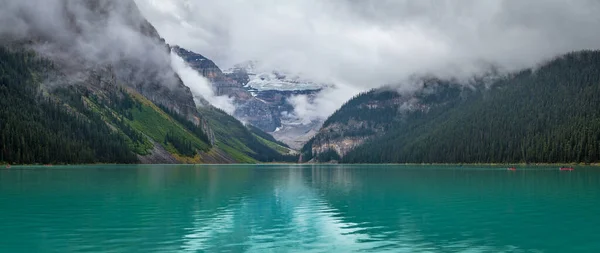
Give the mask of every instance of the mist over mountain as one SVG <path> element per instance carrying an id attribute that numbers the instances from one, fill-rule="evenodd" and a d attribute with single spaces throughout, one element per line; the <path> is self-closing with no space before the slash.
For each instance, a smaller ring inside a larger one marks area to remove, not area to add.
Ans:
<path id="1" fill-rule="evenodd" d="M 0 73 L 3 111 L 0 115 L 0 162 L 23 164 L 47 163 L 250 163 L 261 161 L 297 160 L 288 149 L 260 136 L 264 133 L 249 129 L 234 118 L 210 103 L 220 106 L 209 89 L 203 89 L 203 80 L 186 68 L 183 60 L 171 54 L 171 48 L 139 11 L 132 0 L 65 0 L 33 1 L 3 0 L 0 18 L 3 24 L 0 30 Z"/>
<path id="2" fill-rule="evenodd" d="M 39 0 L 27 1 L 5 0 L 0 17 L 3 24 L 0 33 L 3 43 L 25 45 L 44 57 L 51 59 L 54 63 L 60 65 L 62 75 L 58 78 L 45 80 L 48 86 L 63 86 L 68 83 L 79 83 L 86 82 L 90 72 L 97 72 L 101 69 L 109 69 L 118 81 L 137 90 L 154 101 L 184 112 L 192 111 L 195 107 L 190 101 L 191 95 L 171 67 L 168 47 L 155 29 L 142 15 L 133 1 L 91 0 L 78 1 L 66 0 Z"/>
<path id="3" fill-rule="evenodd" d="M 600 159 L 600 116 L 597 109 L 600 105 L 600 100 L 596 94 L 600 88 L 600 50 L 568 53 L 537 68 L 520 71 L 495 80 L 489 84 L 485 82 L 475 83 L 472 89 L 454 82 L 441 80 L 427 80 L 424 89 L 413 94 L 401 94 L 389 89 L 377 89 L 358 95 L 343 106 L 326 121 L 323 128 L 303 148 L 303 160 L 315 162 L 339 161 L 350 163 L 586 163 L 597 163 Z"/>
<path id="4" fill-rule="evenodd" d="M 217 2 L 205 0 L 194 1 L 172 0 L 159 1 L 136 0 L 142 11 L 165 37 L 170 42 L 203 54 L 225 68 L 248 59 L 256 59 L 266 65 L 294 73 L 303 73 L 305 77 L 320 83 L 333 83 L 338 88 L 322 95 L 314 109 L 305 112 L 316 117 L 327 117 L 358 92 L 391 84 L 400 89 L 410 89 L 423 83 L 411 81 L 424 76 L 432 76 L 442 79 L 457 79 L 463 81 L 495 69 L 504 74 L 537 65 L 564 53 L 576 50 L 599 48 L 600 36 L 593 32 L 600 22 L 600 2 L 591 0 L 574 1 L 558 0 L 507 1 L 503 0 L 479 1 L 396 0 L 372 1 L 335 0 L 249 1 L 226 0 Z"/>
<path id="5" fill-rule="evenodd" d="M 6 98 L 0 124 L 3 160 L 22 163 L 48 161 L 50 152 L 57 152 L 58 162 L 125 162 L 170 163 L 296 161 L 295 152 L 284 146 L 298 148 L 310 139 L 303 149 L 303 161 L 341 160 L 349 162 L 428 161 L 446 157 L 448 161 L 595 161 L 595 124 L 594 109 L 597 101 L 590 97 L 595 91 L 597 50 L 600 44 L 600 36 L 592 32 L 600 22 L 600 3 L 593 1 L 572 2 L 564 0 L 518 2 L 514 1 L 361 1 L 339 0 L 324 2 L 314 0 L 277 2 L 266 1 L 88 0 L 2 0 L 0 38 L 2 61 L 2 93 Z M 543 114 L 520 128 L 487 127 L 480 119 L 498 123 L 528 111 Z M 481 142 L 474 140 L 466 144 L 446 136 L 463 134 L 461 128 L 480 135 Z M 531 98 L 538 102 L 512 109 L 498 101 L 506 100 L 518 104 Z M 554 103 L 562 94 L 581 102 L 570 106 Z M 498 151 L 503 155 L 481 153 L 476 157 L 463 155 L 473 149 Z M 579 125 L 560 124 L 558 111 Z M 56 148 L 61 146 L 81 151 L 74 157 Z M 445 149 L 432 150 L 436 140 L 445 140 Z M 577 140 L 564 135 L 570 130 L 578 131 Z M 512 134 L 529 140 L 525 143 L 511 139 Z M 519 154 L 506 151 L 508 146 L 522 150 Z M 457 143 L 468 151 L 448 147 Z M 545 150 L 563 157 L 544 156 Z M 560 142 L 566 142 L 567 149 L 559 148 Z"/>
<path id="6" fill-rule="evenodd" d="M 600 69 L 600 0 L 0 0 L 0 218 L 0 252 L 425 252 L 600 252 L 600 243 L 595 236 L 600 225 Z"/>
<path id="7" fill-rule="evenodd" d="M 235 65 L 233 68 L 223 71 L 211 60 L 199 54 L 177 46 L 172 46 L 174 67 L 187 85 L 192 88 L 193 93 L 201 95 L 211 104 L 225 111 L 239 120 L 271 134 L 278 140 L 296 149 L 300 149 L 316 132 L 323 122 L 323 119 L 306 114 L 307 108 L 314 106 L 314 100 L 330 86 L 315 83 L 296 75 L 289 75 L 283 71 L 263 69 L 258 62 L 249 61 Z"/>

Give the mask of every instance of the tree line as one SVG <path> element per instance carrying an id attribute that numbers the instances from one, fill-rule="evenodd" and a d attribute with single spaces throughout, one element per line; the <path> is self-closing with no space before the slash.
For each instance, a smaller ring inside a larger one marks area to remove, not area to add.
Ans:
<path id="1" fill-rule="evenodd" d="M 0 161 L 8 163 L 21 164 L 78 163 L 132 163 L 137 162 L 137 157 L 128 147 L 123 136 L 111 130 L 99 116 L 91 114 L 85 115 L 66 105 L 52 95 L 46 94 L 41 88 L 37 78 L 55 70 L 52 62 L 41 58 L 31 51 L 12 49 L 0 47 L 0 102 L 0 157 Z"/>
<path id="2" fill-rule="evenodd" d="M 536 70 L 525 70 L 500 79 L 489 88 L 465 102 L 438 108 L 426 113 L 418 112 L 411 115 L 404 121 L 396 123 L 383 136 L 375 138 L 344 156 L 342 160 L 348 163 L 543 163 L 594 163 L 600 161 L 600 84 L 600 51 L 583 51 L 568 54 L 551 61 Z"/>

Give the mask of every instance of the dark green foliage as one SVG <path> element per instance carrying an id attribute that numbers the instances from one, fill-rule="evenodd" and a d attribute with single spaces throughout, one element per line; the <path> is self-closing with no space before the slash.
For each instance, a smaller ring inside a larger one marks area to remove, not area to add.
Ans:
<path id="1" fill-rule="evenodd" d="M 401 126 L 408 124 L 433 111 L 442 111 L 439 109 L 448 108 L 463 103 L 477 94 L 476 89 L 467 88 L 450 82 L 431 78 L 423 81 L 423 86 L 421 90 L 413 94 L 408 95 L 402 95 L 395 90 L 388 88 L 376 89 L 357 95 L 338 110 L 324 123 L 324 129 L 317 135 L 304 145 L 302 149 L 303 161 L 307 161 L 313 159 L 312 147 L 349 137 L 358 138 L 370 138 L 394 131 Z"/>
<path id="2" fill-rule="evenodd" d="M 68 106 L 48 95 L 43 95 L 36 77 L 53 68 L 53 64 L 38 57 L 33 53 L 26 51 L 15 51 L 0 47 L 0 161 L 19 164 L 76 163 L 132 163 L 137 161 L 137 157 L 128 148 L 123 136 L 111 130 L 98 115 L 85 113 L 86 109 L 80 111 Z M 82 97 L 73 95 L 66 101 L 70 105 L 83 106 Z"/>
<path id="3" fill-rule="evenodd" d="M 133 116 L 131 110 L 131 109 L 140 107 L 140 104 L 135 101 L 127 92 L 124 88 L 120 87 L 111 87 L 112 89 L 107 90 L 108 95 L 108 99 L 103 103 L 101 103 L 115 111 L 117 114 L 125 116 L 129 120 L 133 120 Z M 95 96 L 85 95 L 96 102 Z"/>
<path id="4" fill-rule="evenodd" d="M 296 156 L 282 155 L 275 150 L 269 147 L 256 138 L 243 124 L 225 112 L 219 109 L 210 107 L 212 108 L 200 108 L 201 112 L 208 120 L 215 134 L 217 140 L 221 148 L 228 150 L 234 150 L 239 152 L 243 155 L 262 162 L 298 162 L 298 157 Z M 233 157 L 238 161 L 243 162 L 245 158 L 241 157 Z"/>
<path id="5" fill-rule="evenodd" d="M 264 139 L 285 147 L 289 148 L 290 147 L 286 144 L 277 140 L 271 135 L 254 126 L 250 125 L 247 125 L 247 127 L 250 131 L 251 132 Z"/>
<path id="6" fill-rule="evenodd" d="M 366 122 L 365 131 L 369 131 L 374 128 L 380 127 L 386 132 L 389 128 L 391 123 L 402 120 L 404 108 L 402 103 L 408 103 L 411 98 L 417 99 L 419 104 L 437 107 L 441 105 L 447 106 L 449 104 L 462 101 L 465 97 L 470 97 L 475 90 L 465 89 L 453 83 L 436 79 L 429 79 L 425 80 L 421 91 L 409 97 L 403 96 L 396 91 L 390 88 L 375 89 L 357 95 L 350 100 L 325 121 L 323 127 L 328 127 L 334 123 L 343 124 L 348 124 L 350 120 L 362 122 Z M 370 131 L 365 134 L 353 134 L 360 135 L 372 134 Z M 344 136 L 353 135 L 344 132 Z M 421 108 L 413 108 L 418 112 Z"/>
<path id="7" fill-rule="evenodd" d="M 166 135 L 164 142 L 165 146 L 169 144 L 172 144 L 179 153 L 185 156 L 191 157 L 196 156 L 197 152 L 191 141 L 187 140 L 185 137 L 178 135 L 174 132 L 168 132 Z"/>
<path id="8" fill-rule="evenodd" d="M 170 116 L 185 127 L 187 129 L 190 131 L 202 141 L 208 144 L 211 144 L 210 140 L 208 136 L 202 128 L 202 127 L 195 124 L 183 116 L 175 112 L 168 108 L 161 105 L 160 108 Z"/>
<path id="9" fill-rule="evenodd" d="M 138 97 L 115 83 L 106 83 L 96 86 L 76 84 L 55 88 L 50 92 L 44 90 L 39 83 L 49 76 L 58 74 L 52 63 L 37 57 L 34 53 L 26 51 L 15 51 L 0 47 L 0 163 L 28 164 L 65 163 L 131 163 L 138 162 L 136 154 L 147 155 L 154 145 L 152 141 L 165 144 L 165 148 L 170 152 L 194 158 L 198 151 L 209 152 L 211 147 L 211 141 L 204 129 L 202 124 L 198 126 L 187 118 L 164 107 L 159 108 L 142 96 Z M 241 162 L 272 161 L 297 161 L 297 157 L 282 155 L 265 144 L 237 120 L 222 112 L 213 112 L 213 125 L 220 126 L 215 132 L 225 152 L 232 152 L 233 156 Z"/>
<path id="10" fill-rule="evenodd" d="M 498 81 L 490 89 L 462 102 L 436 108 L 428 113 L 415 113 L 408 116 L 403 122 L 395 124 L 385 135 L 374 139 L 352 151 L 344 157 L 343 161 L 353 163 L 380 163 L 384 162 L 407 163 L 564 163 L 572 162 L 585 163 L 600 162 L 600 61 L 600 53 L 594 50 L 568 54 L 548 63 L 535 71 L 531 70 L 523 71 Z"/>
<path id="11" fill-rule="evenodd" d="M 319 162 L 338 161 L 342 160 L 341 159 L 340 155 L 334 150 L 333 149 L 329 149 L 329 150 L 320 153 L 316 155 L 315 159 Z"/>
<path id="12" fill-rule="evenodd" d="M 327 128 L 335 124 L 339 124 L 349 126 L 340 131 L 334 131 L 331 129 L 325 132 L 322 131 L 306 143 L 301 150 L 303 157 L 303 161 L 308 161 L 314 158 L 312 152 L 312 146 L 316 143 L 327 142 L 334 139 L 344 137 L 361 137 L 374 135 L 376 130 L 381 131 L 387 131 L 390 125 L 398 119 L 400 107 L 392 103 L 396 99 L 402 98 L 397 92 L 390 90 L 376 90 L 374 89 L 357 95 L 347 102 L 324 122 L 323 128 Z M 364 124 L 356 126 L 356 122 L 363 122 Z M 375 100 L 379 106 L 372 106 Z M 328 160 L 319 160 L 323 162 Z"/>
<path id="13" fill-rule="evenodd" d="M 352 119 L 359 121 L 368 121 L 373 123 L 390 120 L 397 116 L 398 106 L 387 106 L 375 108 L 369 108 L 369 103 L 372 101 L 389 101 L 400 98 L 400 96 L 396 91 L 388 90 L 371 90 L 357 95 L 341 107 L 344 109 L 339 109 L 324 122 L 323 127 L 327 127 L 334 123 L 347 124 Z"/>
<path id="14" fill-rule="evenodd" d="M 83 114 L 87 117 L 100 119 L 112 125 L 115 129 L 120 131 L 128 141 L 128 146 L 136 153 L 145 156 L 152 147 L 152 145 L 143 134 L 132 127 L 127 121 L 133 120 L 131 109 L 139 107 L 141 105 L 135 102 L 123 88 L 115 86 L 101 91 L 102 97 L 99 97 L 95 94 L 89 91 L 88 87 L 80 86 L 70 86 L 66 87 L 61 87 L 54 89 L 53 93 L 71 108 Z M 95 110 L 91 109 L 82 102 L 85 97 L 94 105 L 100 107 Z"/>
<path id="15" fill-rule="evenodd" d="M 315 139 L 315 137 L 313 137 L 303 146 L 300 152 L 301 152 L 301 162 L 304 162 L 312 160 L 314 157 L 314 155 L 312 149 Z"/>

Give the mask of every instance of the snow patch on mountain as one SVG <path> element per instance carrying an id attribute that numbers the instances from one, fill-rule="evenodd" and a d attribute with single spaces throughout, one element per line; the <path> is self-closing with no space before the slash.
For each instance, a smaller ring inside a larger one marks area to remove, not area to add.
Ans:
<path id="1" fill-rule="evenodd" d="M 272 72 L 270 73 L 262 73 L 255 75 L 249 75 L 250 80 L 246 86 L 250 88 L 255 89 L 260 91 L 269 90 L 291 91 L 294 90 L 318 90 L 323 88 L 323 85 L 318 84 L 305 80 L 296 77 L 294 78 L 290 78 L 277 72 Z"/>
<path id="2" fill-rule="evenodd" d="M 303 78 L 298 75 L 291 74 L 286 71 L 280 70 L 268 70 L 260 66 L 260 63 L 256 61 L 248 61 L 243 63 L 237 64 L 233 67 L 223 72 L 226 73 L 230 73 L 243 72 L 247 73 L 249 77 L 249 82 L 244 86 L 250 90 L 261 91 L 275 90 L 282 91 L 318 90 L 328 87 L 328 85 L 317 83 L 307 79 Z"/>

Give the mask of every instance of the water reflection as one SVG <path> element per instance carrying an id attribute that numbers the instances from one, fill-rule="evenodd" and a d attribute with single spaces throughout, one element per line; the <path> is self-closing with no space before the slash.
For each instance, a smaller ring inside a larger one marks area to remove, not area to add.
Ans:
<path id="1" fill-rule="evenodd" d="M 361 251 L 384 252 L 558 252 L 593 252 L 600 248 L 597 238 L 600 221 L 596 214 L 600 211 L 600 174 L 594 169 L 579 169 L 571 174 L 537 168 L 513 172 L 496 168 L 378 166 L 109 166 L 0 170 L 0 231 L 11 231 L 0 239 L 0 251 L 15 252 L 129 252 L 133 251 L 156 252 L 349 252 Z"/>

